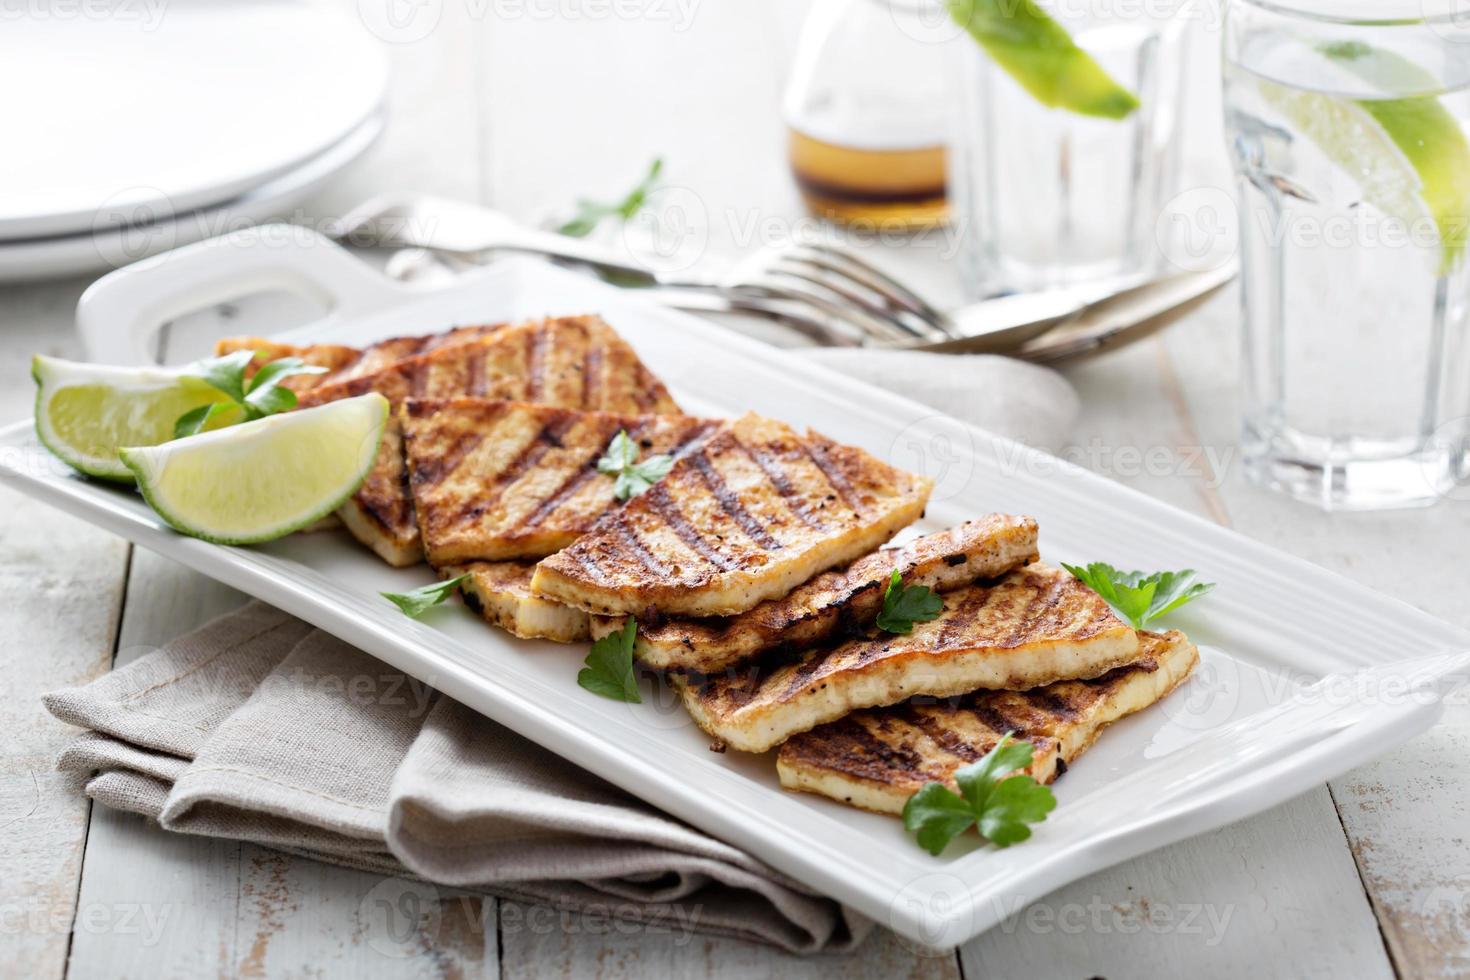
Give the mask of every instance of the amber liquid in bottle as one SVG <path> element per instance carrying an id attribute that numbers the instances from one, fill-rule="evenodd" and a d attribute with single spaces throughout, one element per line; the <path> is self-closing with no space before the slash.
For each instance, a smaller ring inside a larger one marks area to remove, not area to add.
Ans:
<path id="1" fill-rule="evenodd" d="M 813 137 L 793 127 L 788 127 L 790 165 L 805 203 L 812 213 L 841 223 L 871 225 L 883 230 L 920 230 L 941 225 L 947 216 L 946 185 L 946 151 L 942 144 L 914 148 L 878 149 L 839 145 Z"/>

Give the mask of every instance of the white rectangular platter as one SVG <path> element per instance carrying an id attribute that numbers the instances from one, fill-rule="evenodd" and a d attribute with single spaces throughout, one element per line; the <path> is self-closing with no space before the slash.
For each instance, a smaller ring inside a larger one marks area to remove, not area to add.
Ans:
<path id="1" fill-rule="evenodd" d="M 430 582 L 428 569 L 392 570 L 338 531 L 297 536 L 256 548 L 225 548 L 175 534 L 133 492 L 79 479 L 36 444 L 29 420 L 0 431 L 0 480 L 290 612 L 415 676 L 564 757 L 926 946 L 945 947 L 964 941 L 1066 882 L 1152 849 L 1271 807 L 1383 752 L 1434 723 L 1442 694 L 1466 672 L 1470 635 L 1412 608 L 1095 476 L 703 321 L 646 303 L 635 295 L 530 260 L 507 262 L 432 293 L 391 284 L 324 241 L 256 234 L 193 246 L 112 274 L 84 297 L 78 321 L 97 360 L 123 358 L 161 320 L 200 305 L 263 288 L 305 289 L 334 304 L 328 317 L 280 339 L 360 345 L 383 337 L 550 314 L 600 312 L 630 341 L 688 412 L 727 415 L 752 410 L 815 429 L 937 479 L 937 490 L 921 529 L 932 530 L 992 511 L 1030 514 L 1040 521 L 1043 557 L 1054 562 L 1100 560 L 1131 569 L 1197 568 L 1219 588 L 1170 620 L 1197 641 L 1205 660 L 1190 682 L 1160 706 L 1117 724 L 1055 785 L 1060 807 L 1026 843 L 1000 851 L 971 836 L 935 858 L 920 850 L 896 820 L 779 789 L 771 756 L 717 754 L 662 687 L 645 677 L 643 704 L 625 705 L 593 696 L 574 683 L 586 649 L 515 640 L 455 604 L 410 621 L 377 594 Z M 1425 686 L 1405 690 L 1410 674 Z"/>

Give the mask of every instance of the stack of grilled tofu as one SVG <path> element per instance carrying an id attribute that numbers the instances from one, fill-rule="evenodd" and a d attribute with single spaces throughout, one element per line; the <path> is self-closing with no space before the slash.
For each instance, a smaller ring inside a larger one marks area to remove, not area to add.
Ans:
<path id="1" fill-rule="evenodd" d="M 377 390 L 395 406 L 376 467 L 339 517 L 351 533 L 392 565 L 427 561 L 443 576 L 465 576 L 463 595 L 491 623 L 521 637 L 585 643 L 637 622 L 635 659 L 662 674 L 716 745 L 756 753 L 775 749 L 781 784 L 877 811 L 899 812 L 910 794 L 982 757 L 1008 732 L 1034 746 L 1030 774 L 1044 783 L 1058 777 L 1109 723 L 1161 700 L 1193 670 L 1198 653 L 1183 634 L 1135 631 L 1072 574 L 1039 561 L 1037 522 L 1027 517 L 992 514 L 925 536 L 905 530 L 923 515 L 932 483 L 851 447 L 752 413 L 729 421 L 686 416 L 626 342 L 596 316 L 460 329 L 427 338 L 397 338 L 363 350 L 333 346 L 291 348 L 250 337 L 223 341 L 220 350 L 255 349 L 263 361 L 291 354 L 328 368 L 327 374 L 294 378 L 302 407 Z M 626 432 L 642 454 L 672 457 L 667 475 L 625 502 L 597 463 L 617 433 Z M 876 626 L 894 572 L 904 587 L 925 586 L 943 599 L 939 615 L 900 634 Z"/>

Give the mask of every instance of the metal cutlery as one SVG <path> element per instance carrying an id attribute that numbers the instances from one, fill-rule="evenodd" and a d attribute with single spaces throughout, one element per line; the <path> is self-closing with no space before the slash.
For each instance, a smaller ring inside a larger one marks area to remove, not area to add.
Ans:
<path id="1" fill-rule="evenodd" d="M 405 248 L 420 269 L 404 268 L 408 278 L 426 272 L 430 254 L 446 268 L 464 272 L 495 252 L 529 253 L 588 267 L 620 285 L 646 289 L 652 299 L 683 309 L 757 316 L 786 325 L 824 345 L 871 346 L 959 353 L 1001 353 L 1047 363 L 1099 354 L 1150 335 L 1197 307 L 1235 277 L 1235 265 L 1142 282 L 1138 277 L 1097 285 L 995 297 L 949 311 L 939 310 L 893 277 L 849 252 L 821 244 L 802 244 L 759 252 L 720 275 L 657 272 L 635 264 L 596 243 L 527 227 L 494 209 L 423 195 L 386 195 L 369 200 L 334 223 L 327 233 L 346 244 Z"/>

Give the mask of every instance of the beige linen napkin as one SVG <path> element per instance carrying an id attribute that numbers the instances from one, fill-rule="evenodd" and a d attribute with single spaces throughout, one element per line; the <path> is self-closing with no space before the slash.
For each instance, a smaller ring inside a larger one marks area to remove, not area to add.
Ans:
<path id="1" fill-rule="evenodd" d="M 573 909 L 612 907 L 624 917 L 749 938 L 798 952 L 852 949 L 871 931 L 871 922 L 719 841 L 690 828 L 340 641 L 257 601 L 83 687 L 54 692 L 44 699 L 53 716 L 88 730 L 63 750 L 61 769 L 93 773 L 85 792 L 104 805 L 145 815 L 171 831 L 247 840 L 288 852 L 388 875 L 416 875 L 437 883 Z M 1052 447 L 1063 440 L 1076 412 L 1076 395 L 1054 372 L 998 358 L 822 351 L 808 355 L 841 370 L 898 387 L 948 412 L 1035 444 Z"/>
<path id="2" fill-rule="evenodd" d="M 85 792 L 102 804 L 150 816 L 166 830 L 253 841 L 280 850 L 389 875 L 416 875 L 435 882 L 573 909 L 611 907 L 621 916 L 753 939 L 798 952 L 850 949 L 867 935 L 872 924 L 732 848 L 671 818 L 362 653 L 262 603 L 253 602 L 88 685 L 49 694 L 45 705 L 58 719 L 89 729 L 63 751 L 59 768 L 94 773 Z"/>

